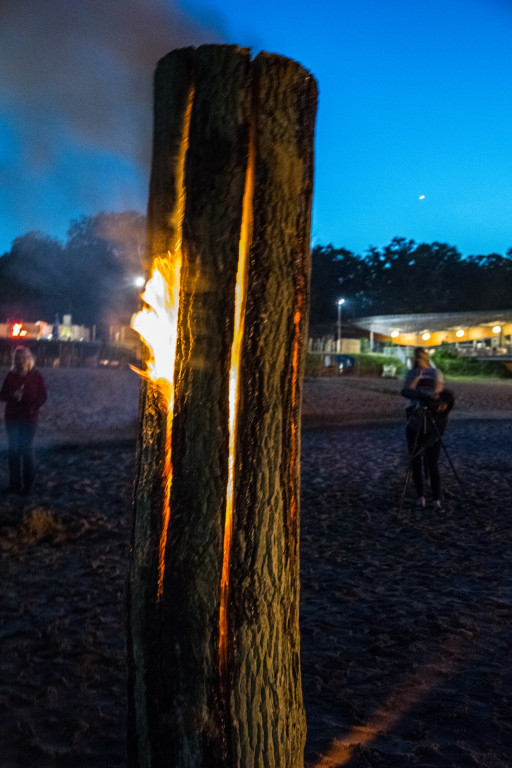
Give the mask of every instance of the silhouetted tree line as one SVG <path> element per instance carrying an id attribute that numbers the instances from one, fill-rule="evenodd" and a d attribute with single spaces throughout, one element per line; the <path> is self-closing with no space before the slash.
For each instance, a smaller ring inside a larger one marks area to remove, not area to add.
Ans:
<path id="1" fill-rule="evenodd" d="M 417 244 L 412 240 L 396 237 L 384 249 L 370 248 L 363 257 L 342 248 L 338 249 L 331 246 L 316 246 L 312 253 L 311 311 L 310 324 L 314 330 L 331 333 L 336 321 L 336 303 L 339 298 L 344 297 L 343 317 L 347 319 L 378 314 L 472 311 L 492 309 L 510 309 L 512 305 L 512 248 L 503 256 L 496 254 L 463 257 L 456 248 L 443 243 Z"/>
<path id="2" fill-rule="evenodd" d="M 512 248 L 503 256 L 496 254 L 463 257 L 455 247 L 443 243 L 417 244 L 412 240 L 397 237 L 382 249 L 370 248 L 364 256 L 331 245 L 315 247 L 312 252 L 311 329 L 318 334 L 332 333 L 336 322 L 336 302 L 341 297 L 345 298 L 343 316 L 345 321 L 366 315 L 427 312 L 446 312 L 494 309 L 510 309 L 512 305 Z M 55 315 L 71 314 L 75 323 L 102 328 L 120 320 L 126 324 L 138 306 L 140 290 L 134 286 L 134 277 L 141 274 L 145 243 L 145 216 L 135 212 L 101 213 L 93 217 L 82 217 L 70 224 L 65 243 L 39 233 L 29 233 L 15 240 L 10 251 L 0 258 L 0 322 L 9 318 L 53 321 Z"/>
<path id="3" fill-rule="evenodd" d="M 104 328 L 119 318 L 127 323 L 137 307 L 140 290 L 135 287 L 134 278 L 142 273 L 142 261 L 145 239 L 145 217 L 135 212 L 115 213 L 101 213 L 93 217 L 83 217 L 71 223 L 64 243 L 40 233 L 31 232 L 14 240 L 10 251 L 0 258 L 0 322 L 10 318 L 31 321 L 42 320 L 53 322 L 55 315 L 72 314 L 73 323 Z"/>

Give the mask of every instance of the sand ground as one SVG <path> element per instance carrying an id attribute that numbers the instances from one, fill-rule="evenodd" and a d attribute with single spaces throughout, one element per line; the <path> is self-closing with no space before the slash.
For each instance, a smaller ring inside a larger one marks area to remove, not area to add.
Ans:
<path id="1" fill-rule="evenodd" d="M 403 405 L 397 380 L 340 378 L 305 381 L 302 459 L 301 612 L 303 686 L 308 725 L 307 767 L 472 768 L 509 768 L 512 764 L 512 573 L 510 568 L 512 495 L 512 383 L 452 384 L 458 401 L 444 440 L 448 454 L 440 459 L 447 510 L 441 517 L 429 511 L 419 517 L 410 511 L 411 489 L 406 489 L 405 502 L 399 513 L 407 461 L 403 437 Z M 38 435 L 39 476 L 36 497 L 28 502 L 12 496 L 0 499 L 0 570 L 3 584 L 0 615 L 0 765 L 4 768 L 126 768 L 125 743 L 126 682 L 124 636 L 124 600 L 131 518 L 130 507 L 139 382 L 130 371 L 80 370 L 43 370 L 50 394 Z M 0 430 L 0 486 L 6 483 L 5 432 Z"/>

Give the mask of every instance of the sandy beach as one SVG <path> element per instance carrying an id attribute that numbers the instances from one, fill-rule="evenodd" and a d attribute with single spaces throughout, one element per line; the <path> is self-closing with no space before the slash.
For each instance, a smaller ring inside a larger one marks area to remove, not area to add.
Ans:
<path id="1" fill-rule="evenodd" d="M 301 611 L 303 684 L 308 728 L 306 763 L 309 768 L 347 767 L 510 768 L 512 762 L 512 571 L 510 566 L 512 495 L 512 381 L 449 384 L 457 397 L 440 464 L 447 510 L 443 515 L 411 512 L 412 488 L 407 488 L 400 512 L 407 461 L 403 432 L 403 403 L 398 380 L 341 378 L 306 380 L 304 390 L 302 457 Z M 42 413 L 37 445 L 39 471 L 36 496 L 29 501 L 12 496 L 0 498 L 0 563 L 2 582 L 0 621 L 0 764 L 1 768 L 126 768 L 125 743 L 126 678 L 124 636 L 124 598 L 131 519 L 131 499 L 139 382 L 131 370 L 43 369 L 50 397 Z M 0 487 L 7 484 L 5 429 L 0 432 Z"/>

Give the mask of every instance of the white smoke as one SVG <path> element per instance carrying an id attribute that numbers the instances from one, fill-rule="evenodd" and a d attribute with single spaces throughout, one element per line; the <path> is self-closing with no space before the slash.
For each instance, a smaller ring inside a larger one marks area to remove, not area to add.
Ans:
<path id="1" fill-rule="evenodd" d="M 178 10 L 175 0 L 0 0 L 0 100 L 1 136 L 4 146 L 0 151 L 0 183 L 10 190 L 8 212 L 2 199 L 3 215 L 21 218 L 34 209 L 34 228 L 41 228 L 36 211 L 45 207 L 43 198 L 53 194 L 53 206 L 64 210 L 69 203 L 78 209 L 83 203 L 83 214 L 93 214 L 112 197 L 112 209 L 122 207 L 123 195 L 129 200 L 143 197 L 147 189 L 128 190 L 122 186 L 125 178 L 132 177 L 139 188 L 145 185 L 151 149 L 153 73 L 158 59 L 174 48 L 218 41 L 217 33 L 201 29 Z M 109 166 L 122 168 L 117 181 L 113 180 L 111 190 L 105 189 L 105 177 Z"/>

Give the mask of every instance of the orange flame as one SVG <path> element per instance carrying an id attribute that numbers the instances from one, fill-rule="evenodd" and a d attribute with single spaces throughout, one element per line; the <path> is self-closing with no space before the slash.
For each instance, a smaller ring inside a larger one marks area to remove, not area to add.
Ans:
<path id="1" fill-rule="evenodd" d="M 248 258 L 252 237 L 253 220 L 252 205 L 254 186 L 254 141 L 252 135 L 249 144 L 249 152 L 243 199 L 238 265 L 235 292 L 234 326 L 229 377 L 229 450 L 223 556 L 220 599 L 219 632 L 219 667 L 221 679 L 225 682 L 228 658 L 228 621 L 229 575 L 230 556 L 232 539 L 236 453 L 236 440 L 238 420 L 241 350 L 244 330 L 245 309 L 247 290 Z"/>
<path id="2" fill-rule="evenodd" d="M 131 327 L 139 334 L 149 350 L 149 354 L 145 371 L 137 371 L 145 378 L 154 382 L 163 396 L 167 410 L 172 410 L 175 359 L 178 331 L 179 294 L 181 266 L 182 262 L 181 249 L 172 258 L 170 254 L 168 261 L 158 256 L 153 263 L 152 274 L 146 285 L 142 298 L 147 306 L 135 315 L 132 319 Z"/>
<path id="3" fill-rule="evenodd" d="M 155 384 L 163 399 L 166 413 L 165 452 L 163 475 L 164 498 L 162 508 L 162 526 L 159 544 L 159 561 L 157 595 L 159 599 L 163 596 L 163 585 L 165 570 L 165 555 L 170 517 L 170 499 L 173 473 L 172 458 L 172 436 L 175 390 L 175 367 L 179 328 L 180 291 L 182 260 L 182 233 L 186 199 L 185 176 L 185 159 L 189 144 L 189 133 L 194 94 L 193 86 L 189 92 L 188 101 L 184 116 L 181 145 L 176 164 L 176 207 L 170 224 L 174 227 L 175 239 L 173 250 L 168 252 L 167 258 L 155 257 L 150 278 L 141 297 L 147 306 L 133 317 L 131 326 L 141 337 L 149 351 L 146 370 L 137 372 Z"/>
<path id="4" fill-rule="evenodd" d="M 159 544 L 159 557 L 157 594 L 160 599 L 163 595 L 163 582 L 165 570 L 165 554 L 170 516 L 170 495 L 173 475 L 172 458 L 172 433 L 174 406 L 174 377 L 178 330 L 179 299 L 182 256 L 180 248 L 173 259 L 166 261 L 158 257 L 154 260 L 152 275 L 141 298 L 149 306 L 139 312 L 132 320 L 132 328 L 141 336 L 149 351 L 149 357 L 146 366 L 146 371 L 138 371 L 141 375 L 154 383 L 162 396 L 166 410 L 166 427 L 165 456 L 163 473 L 164 495 L 162 510 L 162 527 Z"/>

